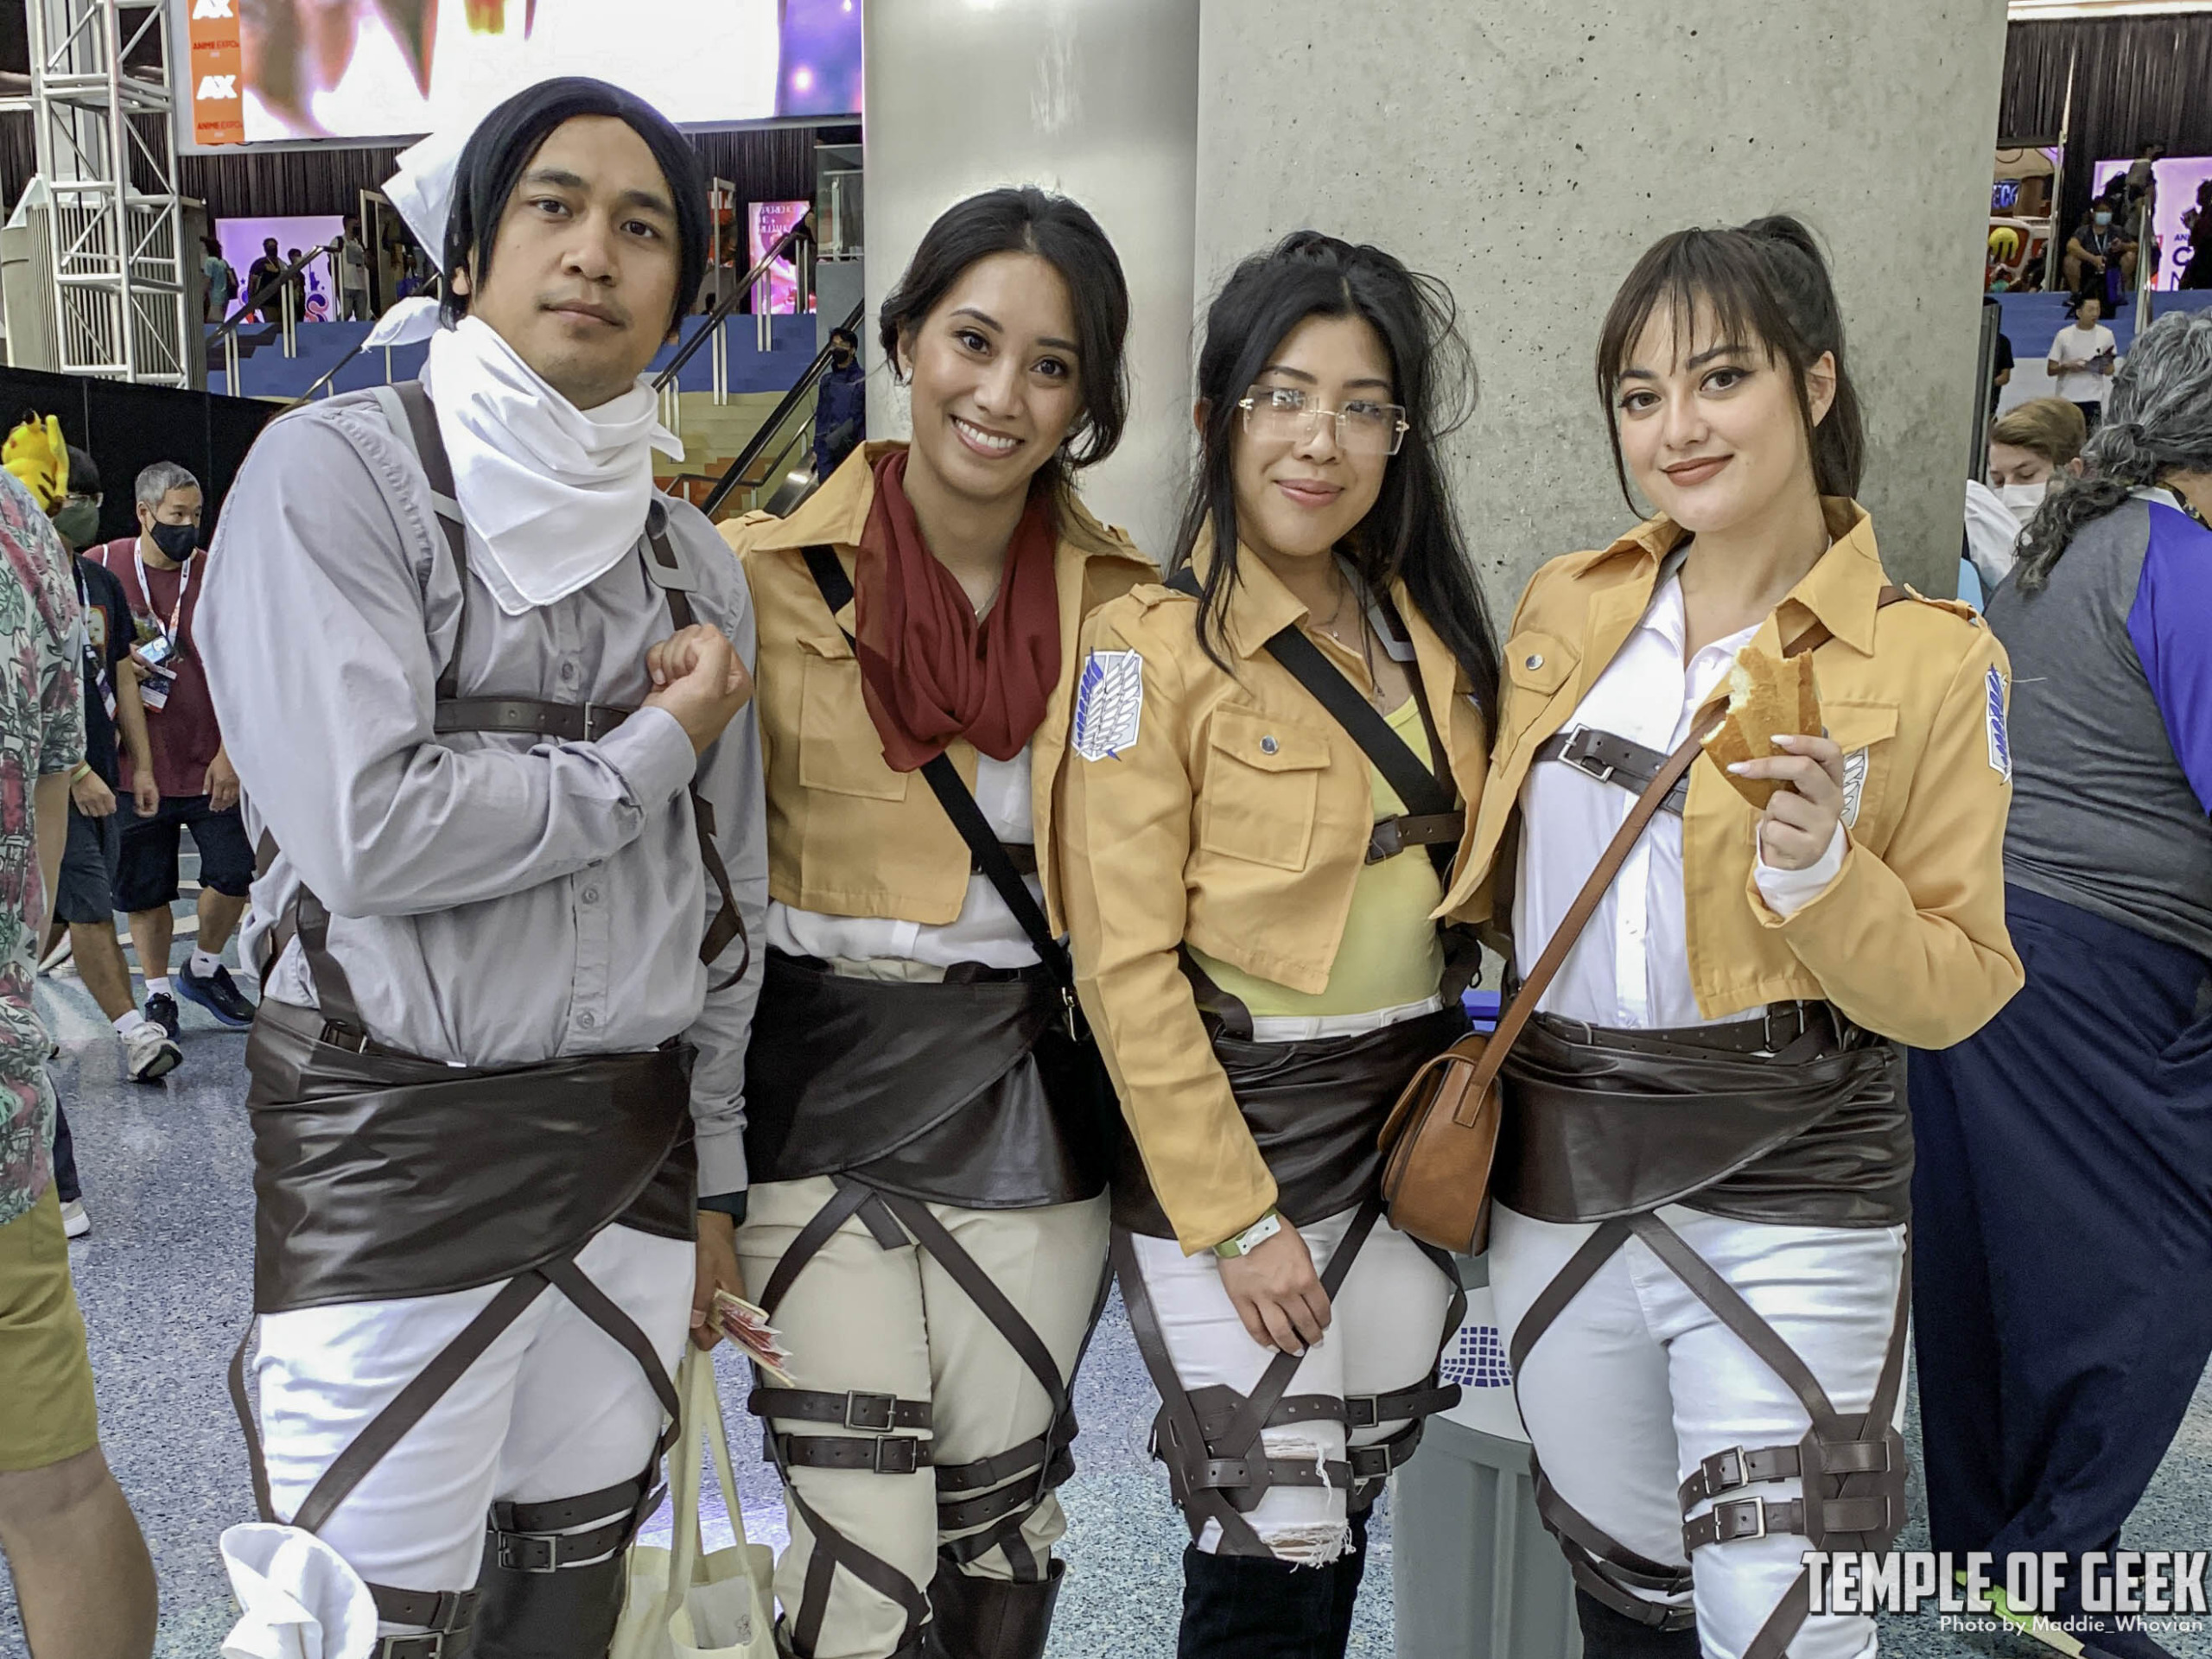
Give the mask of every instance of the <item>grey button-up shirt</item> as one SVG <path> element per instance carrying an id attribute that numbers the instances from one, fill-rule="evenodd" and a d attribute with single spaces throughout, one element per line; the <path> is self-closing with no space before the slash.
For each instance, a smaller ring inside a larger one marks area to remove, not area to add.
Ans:
<path id="1" fill-rule="evenodd" d="M 305 882 L 333 914 L 328 942 L 377 1039 L 428 1058 L 493 1068 L 652 1047 L 680 1033 L 697 1048 L 692 1087 L 702 1196 L 744 1188 L 742 1062 L 762 968 L 766 865 L 760 741 L 750 706 L 701 758 L 671 715 L 645 709 L 595 742 L 555 742 L 517 734 L 432 733 L 435 684 L 456 639 L 461 583 L 421 466 L 373 395 L 357 392 L 284 416 L 261 435 L 225 503 L 194 632 L 253 835 L 271 831 L 281 854 L 255 885 L 243 943 L 250 953 Z M 650 690 L 644 653 L 673 630 L 664 594 L 633 555 L 568 599 L 509 617 L 472 574 L 459 694 L 638 705 Z M 670 500 L 667 527 L 697 620 L 723 628 L 749 667 L 755 658 L 754 619 L 741 569 L 704 516 Z M 718 992 L 743 947 L 730 944 L 711 978 L 696 953 L 720 898 L 703 874 L 687 788 L 696 772 L 754 950 L 744 977 Z M 271 970 L 263 992 L 301 1007 L 317 1001 L 296 941 Z"/>

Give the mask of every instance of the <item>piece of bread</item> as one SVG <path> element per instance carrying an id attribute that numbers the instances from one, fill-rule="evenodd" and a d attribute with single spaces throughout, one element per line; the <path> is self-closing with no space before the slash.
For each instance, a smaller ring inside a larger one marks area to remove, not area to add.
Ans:
<path id="1" fill-rule="evenodd" d="M 1772 779 L 1743 778 L 1726 770 L 1730 765 L 1748 760 L 1774 758 L 1785 753 L 1770 741 L 1777 734 L 1820 734 L 1823 729 L 1810 652 L 1779 659 L 1749 645 L 1738 653 L 1730 672 L 1728 712 L 1721 724 L 1705 740 L 1702 747 L 1726 780 L 1755 810 L 1763 812 L 1774 792 L 1784 785 Z"/>

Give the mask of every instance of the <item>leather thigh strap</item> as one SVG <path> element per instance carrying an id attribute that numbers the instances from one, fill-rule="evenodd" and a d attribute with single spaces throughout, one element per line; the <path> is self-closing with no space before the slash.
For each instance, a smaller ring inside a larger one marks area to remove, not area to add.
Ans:
<path id="1" fill-rule="evenodd" d="M 1331 1484 L 1348 1489 L 1348 1506 L 1372 1498 L 1375 1483 L 1408 1455 L 1419 1437 L 1419 1416 L 1456 1402 L 1457 1392 L 1428 1389 L 1354 1401 L 1323 1402 L 1336 1411 L 1317 1408 L 1318 1397 L 1286 1395 L 1302 1356 L 1277 1352 L 1249 1395 L 1223 1387 L 1188 1390 L 1181 1383 L 1126 1229 L 1113 1234 L 1112 1257 L 1137 1345 L 1162 1401 L 1153 1432 L 1153 1453 L 1169 1467 L 1171 1491 L 1196 1541 L 1210 1520 L 1221 1528 L 1218 1554 L 1274 1559 L 1245 1516 L 1276 1484 Z M 1380 1446 L 1361 1447 L 1347 1463 L 1317 1471 L 1311 1459 L 1275 1459 L 1257 1450 L 1262 1428 L 1340 1414 L 1348 1424 L 1356 1409 L 1363 1408 L 1370 1421 L 1388 1420 L 1392 1408 L 1402 1406 L 1417 1421 Z M 1322 1287 L 1333 1301 L 1382 1213 L 1378 1197 L 1363 1202 L 1321 1277 Z M 1439 1349 L 1450 1340 L 1465 1313 L 1465 1296 L 1452 1271 L 1455 1296 Z"/>
<path id="2" fill-rule="evenodd" d="M 1802 1359 L 1732 1285 L 1653 1211 L 1602 1223 L 1541 1292 L 1515 1332 L 1508 1359 L 1516 1381 L 1535 1344 L 1586 1284 L 1631 1235 L 1641 1240 L 1796 1395 L 1811 1419 L 1812 1428 L 1798 1446 L 1730 1450 L 1705 1459 L 1679 1492 L 1686 1513 L 1701 1501 L 1758 1481 L 1801 1477 L 1804 1496 L 1783 1504 L 1754 1497 L 1722 1503 L 1685 1526 L 1685 1549 L 1783 1532 L 1804 1535 L 1818 1548 L 1833 1534 L 1847 1535 L 1856 1548 L 1885 1549 L 1904 1522 L 1904 1452 L 1891 1421 L 1902 1386 L 1910 1279 L 1909 1227 L 1892 1330 L 1872 1399 L 1864 1414 L 1840 1414 Z M 1687 1629 L 1695 1622 L 1691 1608 L 1666 1606 L 1634 1593 L 1638 1587 L 1671 1595 L 1688 1592 L 1693 1574 L 1630 1551 L 1565 1502 L 1542 1473 L 1531 1452 L 1539 1513 L 1567 1551 L 1575 1582 L 1597 1599 L 1632 1618 L 1663 1630 Z M 1743 1653 L 1743 1659 L 1781 1659 L 1810 1611 L 1810 1572 L 1802 1571 Z"/>
<path id="3" fill-rule="evenodd" d="M 1002 1453 L 963 1465 L 935 1467 L 940 1532 L 986 1525 L 984 1531 L 941 1545 L 939 1554 L 957 1567 L 1001 1548 L 1018 1582 L 1044 1582 L 1047 1566 L 1022 1539 L 1022 1526 L 1049 1492 L 1073 1471 L 1069 1446 L 1076 1433 L 1071 1384 L 1028 1320 L 925 1204 L 841 1174 L 832 1177 L 836 1192 L 796 1236 L 772 1270 L 760 1304 L 771 1317 L 809 1262 L 847 1220 L 857 1217 L 885 1250 L 912 1244 L 934 1258 L 1015 1351 L 1044 1389 L 1052 1410 L 1046 1432 Z M 862 1467 L 904 1474 L 932 1464 L 931 1443 L 882 1433 L 897 1427 L 929 1427 L 930 1405 L 888 1395 L 756 1389 L 747 1408 L 760 1416 L 798 1416 L 871 1431 L 866 1437 L 796 1437 L 766 1430 L 764 1449 L 779 1468 L 788 1497 L 814 1540 L 799 1602 L 786 1634 L 795 1653 L 810 1656 L 818 1641 L 837 1567 L 903 1608 L 907 1617 L 899 1651 L 917 1643 L 930 1614 L 927 1597 L 907 1576 L 842 1534 L 809 1505 L 792 1478 L 795 1467 Z M 1102 1277 L 1089 1328 L 1095 1328 L 1109 1281 Z M 1034 1481 L 1007 1484 L 1034 1471 Z M 886 1447 L 906 1448 L 887 1459 Z"/>
<path id="4" fill-rule="evenodd" d="M 577 1308 L 638 1359 L 670 1420 L 656 1442 L 642 1476 L 623 1485 L 642 1489 L 620 1539 L 606 1547 L 619 1548 L 658 1500 L 652 1477 L 676 1435 L 679 1403 L 672 1383 L 648 1339 L 630 1316 L 598 1287 L 569 1256 L 516 1275 L 379 1411 L 326 1469 L 288 1522 L 308 1532 L 318 1532 L 340 1503 L 452 1388 L 481 1354 L 549 1287 L 558 1287 Z M 380 1618 L 389 1622 L 429 1625 L 434 1634 L 467 1629 L 477 1593 L 410 1591 L 370 1584 Z M 233 1353 L 227 1376 L 231 1398 L 245 1440 L 257 1513 L 264 1522 L 282 1524 L 273 1508 L 264 1452 L 245 1382 L 245 1358 L 256 1326 L 251 1323 Z M 494 1532 L 499 1529 L 499 1505 L 488 1519 Z M 410 1659 L 396 1649 L 385 1659 Z"/>

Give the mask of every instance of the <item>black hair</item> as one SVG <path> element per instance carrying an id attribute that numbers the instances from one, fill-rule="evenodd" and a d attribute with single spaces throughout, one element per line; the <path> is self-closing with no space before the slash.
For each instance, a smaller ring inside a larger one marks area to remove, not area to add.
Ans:
<path id="1" fill-rule="evenodd" d="M 560 77 L 533 85 L 501 103 L 474 129 L 459 159 L 445 237 L 444 270 L 448 276 L 466 264 L 471 271 L 471 289 L 480 290 L 487 278 L 498 229 L 517 182 L 544 140 L 564 122 L 581 117 L 607 117 L 620 120 L 636 132 L 652 151 L 669 190 L 677 226 L 678 278 L 668 326 L 672 329 L 690 310 L 705 275 L 710 239 L 704 176 L 694 147 L 666 118 L 636 96 L 606 83 L 585 77 Z M 468 300 L 446 281 L 442 312 L 446 322 L 457 323 L 467 312 Z"/>
<path id="2" fill-rule="evenodd" d="M 1033 254 L 1051 264 L 1067 286 L 1074 317 L 1082 415 L 1057 454 L 1039 472 L 1037 484 L 1065 485 L 1069 473 L 1103 460 L 1116 448 L 1126 425 L 1129 391 L 1123 352 L 1129 313 L 1128 292 L 1117 253 L 1092 214 L 1073 200 L 1030 186 L 995 189 L 969 197 L 946 210 L 927 230 L 904 273 L 884 301 L 878 315 L 879 343 L 897 375 L 904 345 L 966 272 L 982 260 L 1007 251 Z"/>
<path id="3" fill-rule="evenodd" d="M 830 339 L 833 343 L 842 339 L 856 350 L 858 344 L 858 336 L 856 331 L 839 325 L 831 330 Z"/>
<path id="4" fill-rule="evenodd" d="M 1620 439 L 1616 403 L 1619 378 L 1650 319 L 1663 305 L 1673 319 L 1681 345 L 1701 305 L 1711 314 L 1720 340 L 1745 348 L 1755 345 L 1789 373 L 1810 454 L 1816 490 L 1822 496 L 1856 497 L 1864 474 L 1866 442 L 1861 404 L 1850 373 L 1843 326 L 1828 268 L 1809 229 L 1794 216 L 1776 214 L 1731 229 L 1684 229 L 1664 237 L 1643 254 L 1617 294 L 1601 329 L 1595 365 L 1598 395 L 1606 414 L 1618 486 L 1632 511 L 1643 513 L 1633 497 Z M 1815 420 L 1807 377 L 1824 353 L 1834 357 L 1834 393 L 1825 416 Z"/>
<path id="5" fill-rule="evenodd" d="M 67 444 L 68 471 L 67 491 L 72 495 L 96 495 L 104 493 L 99 470 L 96 462 L 89 452 L 73 444 Z"/>
<path id="6" fill-rule="evenodd" d="M 1238 264 L 1209 308 L 1198 356 L 1197 393 L 1205 408 L 1198 471 L 1181 519 L 1170 569 L 1188 564 L 1200 537 L 1211 528 L 1213 556 L 1203 582 L 1197 630 L 1202 651 L 1225 670 L 1224 616 L 1240 559 L 1232 449 L 1242 426 L 1241 401 L 1290 332 L 1309 317 L 1358 317 L 1376 330 L 1390 360 L 1395 399 L 1405 408 L 1408 428 L 1397 454 L 1389 458 L 1379 499 L 1342 547 L 1369 589 L 1381 592 L 1396 578 L 1469 677 L 1478 704 L 1494 724 L 1500 668 L 1491 623 L 1457 520 L 1439 446 L 1472 412 L 1476 387 L 1471 358 L 1456 327 L 1456 308 L 1448 289 L 1378 249 L 1304 229 Z"/>

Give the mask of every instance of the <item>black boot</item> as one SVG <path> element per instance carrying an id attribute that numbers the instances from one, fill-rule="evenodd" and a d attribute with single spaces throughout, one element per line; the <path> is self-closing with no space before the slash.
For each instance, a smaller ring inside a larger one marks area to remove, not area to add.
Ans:
<path id="1" fill-rule="evenodd" d="M 1700 1659 L 1700 1649 L 1695 1626 L 1667 1631 L 1628 1617 L 1578 1588 L 1574 1598 L 1584 1641 L 1584 1659 Z"/>
<path id="2" fill-rule="evenodd" d="M 1296 1566 L 1270 1558 L 1208 1554 L 1192 1546 L 1184 1554 L 1185 1591 L 1176 1659 L 1343 1659 L 1350 1628 L 1350 1610 L 1357 1583 L 1347 1592 L 1336 1567 Z"/>
<path id="3" fill-rule="evenodd" d="M 499 1567 L 489 1546 L 479 1580 L 479 1599 L 468 1659 L 606 1659 L 623 1604 L 626 1584 L 626 1552 L 619 1552 L 608 1560 L 546 1573 L 533 1573 Z"/>
<path id="4" fill-rule="evenodd" d="M 929 1589 L 932 1618 L 924 1628 L 922 1650 L 925 1659 L 1042 1659 L 1065 1569 L 1064 1560 L 1050 1560 L 1044 1580 L 1027 1583 L 963 1574 L 950 1565 L 941 1565 Z"/>

